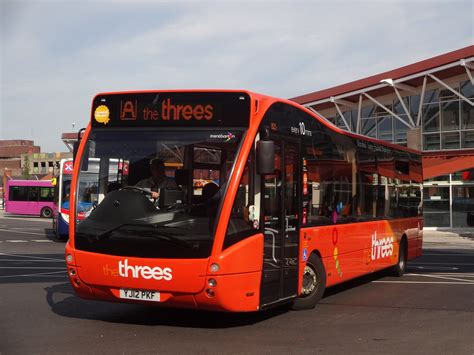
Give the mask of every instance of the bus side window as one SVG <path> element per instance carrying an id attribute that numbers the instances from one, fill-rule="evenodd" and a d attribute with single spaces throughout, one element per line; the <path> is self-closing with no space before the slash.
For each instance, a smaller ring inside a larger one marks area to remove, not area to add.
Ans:
<path id="1" fill-rule="evenodd" d="M 25 186 L 10 186 L 9 199 L 11 201 L 27 201 L 28 199 L 28 188 Z"/>
<path id="2" fill-rule="evenodd" d="M 28 201 L 33 202 L 37 202 L 39 198 L 39 187 L 37 187 L 33 186 L 29 188 L 28 199 Z"/>
<path id="3" fill-rule="evenodd" d="M 40 187 L 40 190 L 39 201 L 50 201 L 52 202 L 54 197 L 54 193 L 53 189 L 55 188 L 47 187 Z"/>
<path id="4" fill-rule="evenodd" d="M 354 220 L 353 214 L 357 209 L 357 202 L 352 198 L 356 196 L 355 163 L 355 153 L 342 146 L 334 146 L 335 148 L 331 151 L 319 149 L 323 155 L 307 159 L 307 174 L 310 197 L 309 195 L 310 202 L 307 214 L 307 225 L 327 225 L 339 223 L 348 223 Z"/>

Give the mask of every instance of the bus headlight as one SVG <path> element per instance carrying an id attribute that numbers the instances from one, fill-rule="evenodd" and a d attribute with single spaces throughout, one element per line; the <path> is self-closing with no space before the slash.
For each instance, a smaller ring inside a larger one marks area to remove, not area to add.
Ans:
<path id="1" fill-rule="evenodd" d="M 213 278 L 212 278 L 208 280 L 208 285 L 211 287 L 215 287 L 217 285 L 217 281 Z"/>
<path id="2" fill-rule="evenodd" d="M 216 263 L 214 263 L 210 265 L 210 271 L 214 273 L 219 271 L 220 268 L 218 264 Z"/>
<path id="3" fill-rule="evenodd" d="M 72 263 L 73 262 L 73 258 L 72 254 L 67 254 L 66 259 L 66 260 L 68 263 Z"/>

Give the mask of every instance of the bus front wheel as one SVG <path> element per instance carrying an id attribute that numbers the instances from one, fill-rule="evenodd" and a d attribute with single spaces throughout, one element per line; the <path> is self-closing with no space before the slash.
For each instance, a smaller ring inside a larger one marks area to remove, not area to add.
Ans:
<path id="1" fill-rule="evenodd" d="M 326 284 L 326 275 L 323 263 L 317 254 L 312 254 L 309 258 L 304 269 L 302 287 L 300 296 L 290 305 L 293 310 L 305 310 L 314 308 L 325 292 Z"/>
<path id="2" fill-rule="evenodd" d="M 40 216 L 44 218 L 48 218 L 52 217 L 52 215 L 53 213 L 51 208 L 47 207 L 44 207 L 41 209 Z"/>

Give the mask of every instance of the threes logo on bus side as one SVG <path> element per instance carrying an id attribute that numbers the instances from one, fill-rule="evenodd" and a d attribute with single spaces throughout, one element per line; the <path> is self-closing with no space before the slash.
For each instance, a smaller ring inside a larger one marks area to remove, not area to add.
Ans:
<path id="1" fill-rule="evenodd" d="M 375 260 L 388 257 L 392 255 L 393 253 L 393 246 L 394 238 L 392 237 L 382 238 L 378 239 L 377 237 L 377 233 L 376 231 L 372 234 L 372 238 L 371 259 Z"/>

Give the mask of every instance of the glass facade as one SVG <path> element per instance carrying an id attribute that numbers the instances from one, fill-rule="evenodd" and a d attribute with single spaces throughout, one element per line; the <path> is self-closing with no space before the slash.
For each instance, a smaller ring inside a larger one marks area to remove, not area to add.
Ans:
<path id="1" fill-rule="evenodd" d="M 474 148 L 474 107 L 465 101 L 461 99 L 450 90 L 441 87 L 428 90 L 424 93 L 420 126 L 422 133 L 422 149 L 425 151 L 452 150 L 470 148 Z M 384 106 L 396 114 L 398 118 L 392 115 L 380 106 L 371 104 L 362 107 L 361 114 L 360 133 L 367 136 L 406 146 L 407 142 L 407 133 L 409 129 L 409 119 L 404 108 L 408 110 L 413 120 L 416 121 L 418 115 L 420 100 L 420 94 L 403 97 L 403 105 L 397 97 L 390 103 L 383 102 Z M 474 100 L 474 87 L 469 80 L 460 82 L 451 88 L 469 99 Z M 352 131 L 357 131 L 357 124 L 358 110 L 343 111 L 344 118 Z M 348 129 L 337 112 L 336 115 L 328 118 L 332 123 L 343 129 Z"/>
<path id="2" fill-rule="evenodd" d="M 443 88 L 431 90 L 425 93 L 425 100 L 423 105 L 422 126 L 422 130 L 423 150 L 452 150 L 470 148 L 474 147 L 474 110 L 473 106 L 461 99 L 451 91 Z M 470 99 L 474 98 L 474 90 L 471 81 L 464 81 L 451 88 L 464 96 Z"/>
<path id="3" fill-rule="evenodd" d="M 424 181 L 423 198 L 425 227 L 449 227 L 453 228 L 474 227 L 474 169 L 459 171 L 452 174 L 437 177 Z"/>

